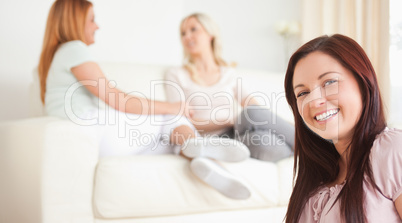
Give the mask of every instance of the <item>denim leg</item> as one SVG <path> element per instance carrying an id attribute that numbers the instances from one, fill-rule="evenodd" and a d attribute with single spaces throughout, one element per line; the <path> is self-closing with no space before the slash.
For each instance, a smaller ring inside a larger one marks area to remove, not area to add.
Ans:
<path id="1" fill-rule="evenodd" d="M 283 137 L 271 133 L 271 131 L 261 130 L 255 130 L 257 131 L 246 132 L 245 134 L 237 136 L 237 140 L 242 142 L 249 148 L 251 157 L 261 160 L 275 162 L 284 158 L 291 156 L 293 153 L 292 149 L 289 145 L 285 143 Z"/>
<path id="2" fill-rule="evenodd" d="M 236 121 L 234 126 L 235 132 L 235 136 L 247 146 L 250 148 L 251 156 L 255 158 L 272 161 L 278 160 L 292 154 L 292 148 L 294 148 L 294 141 L 295 133 L 294 126 L 281 118 L 268 109 L 261 106 L 251 106 L 244 108 L 240 116 Z"/>

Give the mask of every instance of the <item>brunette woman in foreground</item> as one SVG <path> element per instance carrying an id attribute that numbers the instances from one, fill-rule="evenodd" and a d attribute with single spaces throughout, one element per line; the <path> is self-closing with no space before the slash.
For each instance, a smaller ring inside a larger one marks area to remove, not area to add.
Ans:
<path id="1" fill-rule="evenodd" d="M 379 89 L 375 72 L 364 50 L 353 39 L 340 35 L 319 37 L 305 44 L 292 55 L 286 73 L 285 84 L 286 96 L 294 114 L 296 128 L 294 173 L 296 178 L 295 184 L 286 215 L 286 222 L 340 222 L 355 223 L 370 222 L 374 223 L 381 222 L 393 223 L 402 222 L 402 130 L 387 128 Z"/>

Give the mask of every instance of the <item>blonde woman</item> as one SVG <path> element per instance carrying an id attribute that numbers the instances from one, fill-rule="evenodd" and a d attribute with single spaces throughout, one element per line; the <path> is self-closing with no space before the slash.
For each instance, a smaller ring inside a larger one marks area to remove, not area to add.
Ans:
<path id="1" fill-rule="evenodd" d="M 217 25 L 205 14 L 196 13 L 188 16 L 183 19 L 180 26 L 181 41 L 184 49 L 184 63 L 182 67 L 170 69 L 165 75 L 166 83 L 166 90 L 168 101 L 175 102 L 185 100 L 195 109 L 191 121 L 201 134 L 206 135 L 228 136 L 230 138 L 236 138 L 249 147 L 252 157 L 268 161 L 276 161 L 291 155 L 294 144 L 294 127 L 290 124 L 272 114 L 270 110 L 260 107 L 254 98 L 238 85 L 235 69 L 231 68 L 221 57 L 221 41 Z M 244 108 L 240 116 L 236 111 L 239 105 Z M 180 96 L 183 91 L 185 97 Z"/>
<path id="2" fill-rule="evenodd" d="M 244 199 L 250 197 L 250 192 L 243 182 L 224 171 L 204 164 L 203 159 L 210 158 L 234 162 L 241 161 L 249 157 L 249 152 L 245 146 L 234 141 L 210 139 L 206 140 L 198 137 L 191 123 L 184 117 L 179 115 L 182 109 L 182 103 L 167 103 L 129 95 L 121 91 L 109 82 L 98 65 L 91 56 L 88 46 L 95 42 L 94 35 L 98 27 L 94 20 L 93 4 L 85 0 L 56 0 L 52 6 L 49 13 L 41 56 L 38 67 L 41 89 L 41 98 L 48 115 L 69 119 L 75 122 L 95 121 L 103 130 L 100 145 L 100 156 L 179 153 L 191 159 L 195 158 L 192 163 L 193 171 L 201 178 L 206 177 L 200 173 L 208 171 L 216 177 L 214 179 L 204 180 L 223 194 L 233 199 Z M 141 142 L 141 137 L 151 137 L 156 137 L 157 144 L 139 145 L 129 145 L 132 141 Z M 105 109 L 99 109 L 98 100 L 104 101 L 109 107 Z M 181 145 L 181 150 L 176 151 L 169 144 Z M 134 130 L 136 139 L 130 138 Z M 176 119 L 174 123 L 170 121 Z M 184 108 L 188 112 L 188 108 Z"/>

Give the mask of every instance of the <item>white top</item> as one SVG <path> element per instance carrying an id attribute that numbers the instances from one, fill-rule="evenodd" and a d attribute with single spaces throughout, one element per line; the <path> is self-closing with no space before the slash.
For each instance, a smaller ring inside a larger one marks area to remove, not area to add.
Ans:
<path id="1" fill-rule="evenodd" d="M 364 206 L 368 223 L 386 222 L 389 223 L 400 223 L 402 222 L 395 207 L 394 203 L 397 198 L 402 195 L 402 130 L 386 128 L 383 132 L 376 137 L 371 150 L 370 157 L 372 171 L 375 182 L 379 188 L 380 192 L 374 189 L 366 182 L 362 183 L 366 198 Z M 334 205 L 336 199 L 344 185 L 342 184 L 331 187 L 323 186 L 312 196 L 308 200 L 301 215 L 299 222 L 323 223 L 326 222 L 342 222 L 340 216 L 340 205 L 338 200 Z"/>
<path id="2" fill-rule="evenodd" d="M 88 111 L 97 107 L 97 97 L 90 93 L 75 77 L 70 69 L 86 62 L 93 61 L 93 59 L 86 44 L 78 40 L 74 41 L 70 41 L 61 45 L 58 49 L 55 54 L 49 70 L 46 84 L 45 105 L 46 114 L 63 118 L 67 118 L 74 114 L 79 117 Z M 88 81 L 83 84 L 98 84 L 94 81 Z"/>
<path id="3" fill-rule="evenodd" d="M 197 106 L 195 108 L 193 117 L 197 120 L 210 120 L 218 124 L 227 123 L 234 120 L 241 110 L 239 107 L 240 102 L 248 97 L 248 92 L 243 89 L 241 78 L 238 77 L 234 69 L 229 67 L 220 67 L 221 78 L 218 82 L 210 86 L 203 86 L 196 83 L 192 80 L 188 71 L 181 67 L 169 69 L 165 75 L 165 88 L 167 99 L 170 102 L 186 101 L 192 106 Z M 229 129 L 225 128 L 217 131 L 200 134 L 221 134 L 227 131 Z"/>

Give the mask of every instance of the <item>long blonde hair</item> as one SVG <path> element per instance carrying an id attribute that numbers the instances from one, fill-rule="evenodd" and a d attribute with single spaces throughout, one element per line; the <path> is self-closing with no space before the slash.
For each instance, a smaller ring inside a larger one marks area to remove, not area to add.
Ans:
<path id="1" fill-rule="evenodd" d="M 66 42 L 74 40 L 80 40 L 85 42 L 85 36 L 84 32 L 85 26 L 85 20 L 89 9 L 92 5 L 92 3 L 86 0 L 56 0 L 53 4 L 48 15 L 46 29 L 44 37 L 42 50 L 38 67 L 38 71 L 41 91 L 40 95 L 42 103 L 45 103 L 46 82 L 50 66 L 56 51 L 60 45 Z"/>
<path id="2" fill-rule="evenodd" d="M 180 25 L 180 32 L 181 34 L 181 29 L 183 25 L 187 20 L 191 18 L 195 18 L 203 27 L 209 35 L 213 36 L 211 43 L 211 45 L 215 62 L 220 66 L 228 66 L 228 64 L 223 60 L 222 55 L 222 47 L 220 34 L 219 29 L 217 25 L 210 17 L 205 14 L 199 13 L 194 13 L 189 15 L 183 19 Z M 188 70 L 190 74 L 193 81 L 197 83 L 201 83 L 202 82 L 198 76 L 198 74 L 194 62 L 191 57 L 189 53 L 184 50 L 184 59 L 183 64 L 184 68 Z"/>

